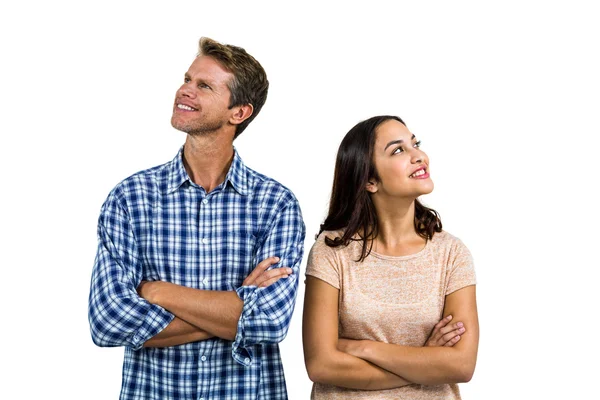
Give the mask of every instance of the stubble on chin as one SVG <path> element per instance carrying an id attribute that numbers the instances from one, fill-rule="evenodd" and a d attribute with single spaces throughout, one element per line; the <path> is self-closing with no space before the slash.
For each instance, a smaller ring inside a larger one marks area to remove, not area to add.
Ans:
<path id="1" fill-rule="evenodd" d="M 178 122 L 174 116 L 171 120 L 172 127 L 189 135 L 194 136 L 208 136 L 217 132 L 223 127 L 224 123 L 220 122 L 208 123 L 186 123 Z"/>

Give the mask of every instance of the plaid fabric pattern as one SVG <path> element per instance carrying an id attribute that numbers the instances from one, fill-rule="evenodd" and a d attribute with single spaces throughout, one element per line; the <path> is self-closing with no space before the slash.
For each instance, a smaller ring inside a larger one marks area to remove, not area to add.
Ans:
<path id="1" fill-rule="evenodd" d="M 303 249 L 305 229 L 298 203 L 293 194 L 279 183 L 246 167 L 236 151 L 225 181 L 209 194 L 190 180 L 182 161 L 183 147 L 171 162 L 138 173 L 124 180 L 112 190 L 102 207 L 98 225 L 99 244 L 92 275 L 89 303 L 89 319 L 93 341 L 100 346 L 125 346 L 121 399 L 287 399 L 283 369 L 277 344 L 285 337 L 294 308 Z M 170 312 L 139 297 L 135 291 L 141 280 L 160 280 L 204 290 L 236 291 L 244 303 L 234 342 L 217 338 L 165 348 L 143 348 L 143 343 L 164 329 L 175 318 Z M 293 274 L 266 288 L 242 287 L 242 282 L 258 263 L 269 256 L 280 256 L 279 265 L 293 268 Z"/>

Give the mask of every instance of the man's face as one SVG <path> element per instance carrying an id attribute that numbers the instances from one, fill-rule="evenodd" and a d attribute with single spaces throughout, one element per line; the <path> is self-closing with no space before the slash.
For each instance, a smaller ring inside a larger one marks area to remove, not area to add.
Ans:
<path id="1" fill-rule="evenodd" d="M 233 74 L 224 69 L 219 62 L 209 56 L 198 56 L 185 74 L 184 82 L 176 93 L 171 122 L 173 127 L 177 129 L 192 135 L 199 135 L 217 131 L 228 123 L 233 113 L 229 108 L 230 98 L 230 93 L 227 83 L 233 79 Z"/>

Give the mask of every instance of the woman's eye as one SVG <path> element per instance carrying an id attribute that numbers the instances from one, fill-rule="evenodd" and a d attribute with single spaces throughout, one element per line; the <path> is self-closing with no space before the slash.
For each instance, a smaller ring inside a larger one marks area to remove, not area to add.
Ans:
<path id="1" fill-rule="evenodd" d="M 413 146 L 416 148 L 422 147 L 421 146 L 421 142 L 420 140 L 416 142 L 415 142 Z"/>
<path id="2" fill-rule="evenodd" d="M 392 155 L 397 154 L 399 154 L 403 152 L 404 150 L 403 151 L 402 147 L 399 147 L 395 149 L 392 153 Z"/>

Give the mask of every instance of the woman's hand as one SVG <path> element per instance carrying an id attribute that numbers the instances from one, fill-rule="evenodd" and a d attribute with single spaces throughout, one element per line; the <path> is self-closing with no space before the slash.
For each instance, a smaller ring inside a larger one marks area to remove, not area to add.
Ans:
<path id="1" fill-rule="evenodd" d="M 459 341 L 461 336 L 465 331 L 462 321 L 454 324 L 449 324 L 453 317 L 449 315 L 436 324 L 429 338 L 424 346 L 434 347 L 436 346 L 440 347 L 442 346 L 451 347 Z M 364 358 L 363 351 L 366 349 L 362 340 L 356 340 L 341 338 L 339 338 L 337 346 L 338 350 L 343 352 L 360 358 Z"/>
<path id="2" fill-rule="evenodd" d="M 452 315 L 448 315 L 436 324 L 430 336 L 426 342 L 425 346 L 433 347 L 440 346 L 452 347 L 460 340 L 461 336 L 465 331 L 462 321 L 453 324 L 449 324 L 452 319 Z"/>

